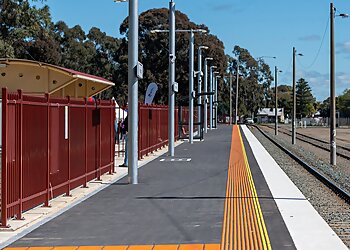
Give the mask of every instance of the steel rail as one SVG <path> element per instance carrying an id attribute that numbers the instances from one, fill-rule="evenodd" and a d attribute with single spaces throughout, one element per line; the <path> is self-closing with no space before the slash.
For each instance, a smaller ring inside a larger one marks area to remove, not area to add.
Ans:
<path id="1" fill-rule="evenodd" d="M 328 147 L 322 146 L 313 142 L 307 140 L 300 137 L 302 136 L 306 138 L 320 142 L 320 143 L 329 144 L 329 142 L 324 141 L 320 139 L 314 138 L 310 136 L 309 136 L 299 133 L 296 134 L 300 136 L 296 138 L 299 140 L 305 142 L 316 147 L 324 150 L 328 152 L 330 152 L 330 150 Z M 342 154 L 344 153 L 337 152 L 336 155 L 345 159 L 350 160 L 350 155 Z M 350 153 L 350 149 L 339 145 L 337 145 L 337 147 L 346 151 L 349 151 Z M 280 132 L 289 136 L 291 136 L 291 135 L 288 130 L 288 132 L 282 131 L 280 129 Z M 272 129 L 271 127 L 264 125 L 266 127 Z"/>
<path id="2" fill-rule="evenodd" d="M 345 190 L 342 188 L 337 184 L 321 173 L 316 169 L 304 161 L 299 157 L 287 149 L 277 142 L 263 131 L 262 129 L 255 125 L 249 125 L 248 127 L 252 126 L 258 129 L 261 134 L 262 134 L 269 140 L 288 155 L 297 162 L 305 169 L 319 180 L 329 188 L 348 204 L 350 204 L 350 193 Z"/>

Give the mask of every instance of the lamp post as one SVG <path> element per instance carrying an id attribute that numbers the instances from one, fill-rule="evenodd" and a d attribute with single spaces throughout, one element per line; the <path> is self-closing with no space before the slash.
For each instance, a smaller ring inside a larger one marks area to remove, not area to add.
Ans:
<path id="1" fill-rule="evenodd" d="M 138 0 L 128 0 L 129 4 L 129 21 L 128 54 L 128 140 L 128 180 L 130 184 L 138 184 L 138 78 L 136 74 L 136 69 L 138 66 Z M 126 2 L 126 0 L 113 0 L 116 2 Z"/>
<path id="2" fill-rule="evenodd" d="M 275 134 L 277 137 L 278 133 L 278 87 L 277 89 L 278 85 L 278 72 L 282 72 L 280 69 L 279 71 L 277 66 L 275 66 Z"/>
<path id="3" fill-rule="evenodd" d="M 209 110 L 210 108 L 209 112 L 210 118 L 209 127 L 211 131 L 213 127 L 213 121 L 212 123 L 213 119 L 213 95 L 210 95 L 209 102 Z M 213 92 L 213 69 L 215 69 L 218 67 L 216 66 L 210 66 L 210 87 L 209 92 Z"/>
<path id="4" fill-rule="evenodd" d="M 197 74 L 198 80 L 198 106 L 198 111 L 197 122 L 200 123 L 201 121 L 201 109 L 200 105 L 202 104 L 201 90 L 202 86 L 201 87 L 202 83 L 202 49 L 205 50 L 209 49 L 209 47 L 205 46 L 199 46 L 198 49 L 198 76 Z M 200 132 L 200 130 L 201 126 L 199 124 L 198 126 L 198 132 Z"/>
<path id="5" fill-rule="evenodd" d="M 213 128 L 217 129 L 216 124 L 216 122 L 215 122 L 217 118 L 216 115 L 216 81 L 217 83 L 216 78 L 216 74 L 217 74 L 221 73 L 219 71 L 215 71 L 214 73 L 213 71 L 213 107 L 212 105 L 213 111 L 212 110 L 213 114 Z M 214 114 L 214 110 L 215 108 L 215 112 Z"/>
<path id="6" fill-rule="evenodd" d="M 336 9 L 335 8 L 333 2 L 331 2 L 330 5 L 330 61 L 330 164 L 334 166 L 336 166 L 336 106 L 335 87 L 336 83 L 335 82 L 335 56 L 334 49 L 335 51 L 334 40 L 334 22 Z M 348 18 L 348 14 L 340 14 L 336 16 L 339 16 L 344 18 Z"/>
<path id="7" fill-rule="evenodd" d="M 190 33 L 190 37 L 189 56 L 189 141 L 192 145 L 193 143 L 193 112 L 193 106 L 194 94 L 195 94 L 193 90 L 194 76 L 194 34 L 197 33 L 206 33 L 207 31 L 203 29 L 191 29 L 189 30 L 175 30 L 175 32 L 183 32 Z M 160 30 L 157 29 L 149 31 L 152 33 L 167 33 L 170 31 L 168 30 Z M 170 130 L 170 125 L 169 128 Z"/>
<path id="8" fill-rule="evenodd" d="M 169 156 L 174 157 L 174 144 L 175 140 L 174 136 L 175 124 L 175 94 L 174 90 L 175 80 L 175 64 L 176 60 L 175 49 L 175 3 L 171 0 L 169 4 L 169 71 L 168 94 L 168 100 L 169 105 L 168 114 L 168 152 Z"/>
<path id="9" fill-rule="evenodd" d="M 296 144 L 296 55 L 301 56 L 303 56 L 303 54 L 299 53 L 298 54 L 294 46 L 293 49 L 293 105 L 292 124 L 292 143 L 293 145 Z"/>
<path id="10" fill-rule="evenodd" d="M 212 58 L 205 58 L 204 63 L 204 93 L 207 93 L 208 77 L 208 61 L 210 61 L 214 59 Z M 207 125 L 208 127 L 207 120 L 207 109 L 208 99 L 206 94 L 204 97 L 204 132 L 207 133 Z"/>
<path id="11" fill-rule="evenodd" d="M 215 76 L 215 127 L 217 130 L 217 126 L 218 118 L 217 116 L 218 112 L 218 79 L 222 77 L 220 76 Z"/>

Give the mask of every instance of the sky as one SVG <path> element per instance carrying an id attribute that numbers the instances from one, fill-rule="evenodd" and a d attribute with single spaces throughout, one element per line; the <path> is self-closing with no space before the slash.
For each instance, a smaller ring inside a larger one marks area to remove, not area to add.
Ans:
<path id="1" fill-rule="evenodd" d="M 177 9 L 189 16 L 190 20 L 198 24 L 205 24 L 211 32 L 224 42 L 226 53 L 232 56 L 232 50 L 235 45 L 248 49 L 254 58 L 263 56 L 276 57 L 276 59 L 268 58 L 263 59 L 270 65 L 272 71 L 276 65 L 281 71 L 277 83 L 291 85 L 292 79 L 292 47 L 296 47 L 298 53 L 305 55 L 297 57 L 296 64 L 296 79 L 303 77 L 309 82 L 313 93 L 318 101 L 322 101 L 330 95 L 329 76 L 330 4 L 331 0 L 202 0 L 174 0 Z M 48 0 L 44 3 L 49 5 L 54 22 L 64 20 L 70 27 L 79 24 L 86 31 L 95 26 L 109 35 L 120 38 L 119 27 L 128 14 L 128 3 L 116 3 L 111 0 Z M 341 94 L 346 88 L 350 88 L 350 18 L 346 19 L 335 17 L 336 70 L 336 95 Z M 168 8 L 170 0 L 139 0 L 139 13 L 154 8 Z M 337 14 L 344 13 L 350 13 L 350 1 L 334 0 L 334 5 L 337 10 Z"/>

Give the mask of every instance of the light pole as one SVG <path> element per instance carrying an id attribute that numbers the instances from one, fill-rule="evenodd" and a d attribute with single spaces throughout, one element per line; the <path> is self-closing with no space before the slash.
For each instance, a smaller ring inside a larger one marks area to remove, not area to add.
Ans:
<path id="1" fill-rule="evenodd" d="M 336 166 L 336 109 L 335 84 L 336 86 L 335 79 L 335 56 L 334 49 L 335 51 L 334 40 L 334 20 L 336 15 L 335 14 L 336 9 L 335 8 L 333 3 L 334 2 L 330 3 L 330 36 L 330 164 L 334 166 Z M 340 14 L 336 16 L 339 16 L 344 18 L 348 18 L 348 14 Z"/>
<path id="2" fill-rule="evenodd" d="M 217 130 L 217 126 L 218 118 L 217 116 L 218 112 L 218 79 L 222 77 L 220 76 L 215 76 L 215 127 Z"/>
<path id="3" fill-rule="evenodd" d="M 194 34 L 197 33 L 206 33 L 207 31 L 203 29 L 192 29 L 190 30 L 175 30 L 175 32 L 183 32 L 190 33 L 190 37 L 189 56 L 189 141 L 192 145 L 193 143 L 193 114 L 194 114 L 193 110 L 194 90 L 193 92 L 194 74 Z M 170 31 L 168 30 L 162 30 L 154 29 L 156 30 L 151 30 L 150 33 L 167 33 Z M 169 128 L 170 130 L 170 125 Z"/>
<path id="4" fill-rule="evenodd" d="M 175 85 L 175 64 L 176 60 L 175 43 L 175 3 L 171 0 L 169 4 L 169 71 L 168 94 L 169 103 L 168 114 L 168 152 L 169 156 L 174 157 L 174 144 L 175 140 L 174 136 L 175 124 L 175 91 L 174 93 Z"/>
<path id="5" fill-rule="evenodd" d="M 202 104 L 201 90 L 202 86 L 202 73 L 203 75 L 202 68 L 202 49 L 206 50 L 210 48 L 206 46 L 199 46 L 198 49 L 198 86 L 198 107 L 198 111 L 197 122 L 200 123 L 201 121 L 201 109 L 200 105 Z M 200 132 L 200 130 L 201 126 L 199 124 L 198 126 L 198 132 Z"/>
<path id="6" fill-rule="evenodd" d="M 213 122 L 212 120 L 213 128 L 217 129 L 215 120 L 217 119 L 216 114 L 216 74 L 217 74 L 221 73 L 219 71 L 215 71 L 214 73 L 213 71 L 213 107 L 212 105 L 213 111 L 211 112 L 214 112 L 214 107 L 215 109 L 215 113 L 213 113 Z"/>
<path id="7" fill-rule="evenodd" d="M 278 72 L 282 72 L 280 69 L 279 71 L 277 66 L 275 66 L 275 134 L 277 137 L 278 133 L 278 87 L 277 89 L 278 85 Z"/>
<path id="8" fill-rule="evenodd" d="M 208 78 L 208 61 L 210 61 L 214 59 L 212 58 L 205 58 L 204 63 L 204 93 L 208 93 L 207 92 Z M 204 132 L 207 133 L 207 125 L 208 127 L 207 120 L 207 109 L 208 99 L 206 94 L 204 96 Z"/>
<path id="9" fill-rule="evenodd" d="M 296 55 L 301 56 L 303 56 L 303 54 L 299 53 L 298 54 L 294 46 L 293 48 L 293 105 L 292 124 L 292 143 L 293 145 L 296 144 L 296 64 Z"/>
<path id="10" fill-rule="evenodd" d="M 209 107 L 210 111 L 209 109 L 210 120 L 209 125 L 210 125 L 209 127 L 211 131 L 213 127 L 213 121 L 212 123 L 213 119 L 213 95 L 210 95 L 209 102 Z M 209 92 L 213 92 L 213 69 L 215 69 L 218 67 L 216 66 L 210 66 L 210 87 Z"/>
<path id="11" fill-rule="evenodd" d="M 194 93 L 193 89 L 194 77 L 194 34 L 192 30 L 190 32 L 190 40 L 189 59 L 189 140 L 190 144 L 193 144 L 193 120 L 194 112 L 193 107 Z"/>
<path id="12" fill-rule="evenodd" d="M 128 149 L 128 180 L 130 184 L 138 184 L 138 78 L 136 72 L 137 67 L 138 69 L 138 0 L 129 0 L 129 26 L 128 49 L 128 136 Z M 124 0 L 115 0 L 115 2 L 127 2 Z"/>
<path id="13" fill-rule="evenodd" d="M 230 88 L 229 97 L 229 125 L 232 125 L 232 116 L 233 118 L 232 110 L 233 112 L 232 103 L 232 73 L 230 70 L 229 75 L 230 76 L 224 76 L 224 79 L 229 81 L 229 90 Z"/>

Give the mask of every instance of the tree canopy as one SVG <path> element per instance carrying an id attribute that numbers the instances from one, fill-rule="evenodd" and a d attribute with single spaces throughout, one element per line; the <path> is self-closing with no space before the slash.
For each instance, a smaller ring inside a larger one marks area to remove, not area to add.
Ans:
<path id="1" fill-rule="evenodd" d="M 311 89 L 308 83 L 305 79 L 301 78 L 297 81 L 296 86 L 296 99 L 297 97 L 296 104 L 296 114 L 299 118 L 311 116 L 315 111 L 314 106 L 314 104 L 316 101 L 312 94 Z"/>
<path id="2" fill-rule="evenodd" d="M 141 101 L 143 98 L 149 83 L 154 82 L 158 84 L 158 91 L 155 98 L 157 103 L 167 104 L 168 95 L 168 46 L 168 33 L 151 33 L 150 31 L 155 29 L 168 30 L 168 9 L 163 8 L 159 9 L 151 9 L 140 14 L 139 19 L 139 60 L 144 64 L 144 79 L 139 81 L 139 94 Z M 197 50 L 198 46 L 203 45 L 208 46 L 209 50 L 203 51 L 204 57 L 211 57 L 215 59 L 211 64 L 217 66 L 222 76 L 226 69 L 227 65 L 223 42 L 210 33 L 209 29 L 203 24 L 196 24 L 189 19 L 187 15 L 179 11 L 176 11 L 176 28 L 188 30 L 191 29 L 204 29 L 209 32 L 206 34 L 195 34 L 195 69 L 198 69 L 197 60 Z M 176 96 L 176 100 L 187 100 L 188 96 L 189 80 L 189 33 L 176 33 L 176 80 L 179 84 L 179 91 Z M 117 53 L 118 55 L 117 59 L 119 66 L 116 71 L 115 78 L 117 85 L 115 89 L 115 94 L 120 99 L 126 100 L 127 78 L 127 57 L 128 19 L 125 19 L 120 27 L 120 32 L 124 37 Z M 219 94 L 224 88 L 222 80 L 219 84 Z M 222 99 L 220 93 L 218 99 Z M 194 85 L 196 90 L 197 84 Z"/>

